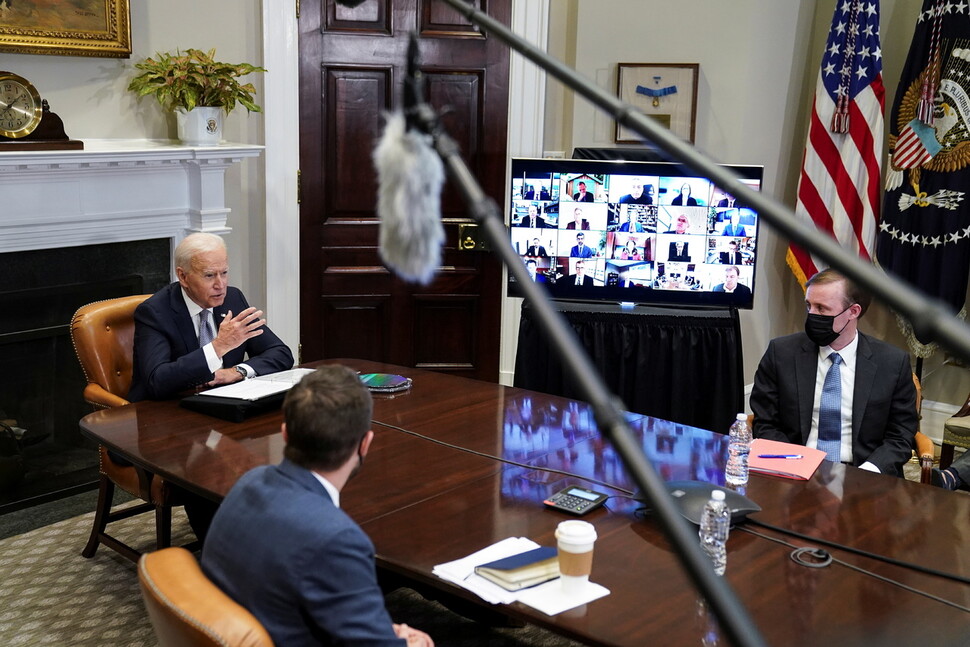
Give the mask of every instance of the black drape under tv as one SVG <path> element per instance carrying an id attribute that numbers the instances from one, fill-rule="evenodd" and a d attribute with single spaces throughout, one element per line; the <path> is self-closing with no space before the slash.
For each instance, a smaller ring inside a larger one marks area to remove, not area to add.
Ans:
<path id="1" fill-rule="evenodd" d="M 621 398 L 627 410 L 718 432 L 725 433 L 738 412 L 744 410 L 742 347 L 738 315 L 735 309 L 683 310 L 644 307 L 622 312 L 606 306 L 561 302 L 556 305 L 568 321 L 611 391 Z M 579 398 L 578 389 L 565 373 L 560 360 L 551 350 L 527 303 L 523 303 L 519 330 L 514 386 L 572 398 Z"/>

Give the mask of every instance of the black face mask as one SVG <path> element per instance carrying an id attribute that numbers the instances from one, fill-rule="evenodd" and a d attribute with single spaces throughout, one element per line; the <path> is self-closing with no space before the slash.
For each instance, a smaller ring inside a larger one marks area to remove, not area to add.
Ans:
<path id="1" fill-rule="evenodd" d="M 821 347 L 828 346 L 837 339 L 848 324 L 848 322 L 837 332 L 833 330 L 834 320 L 849 309 L 851 305 L 837 315 L 808 314 L 806 318 L 805 327 L 805 331 L 810 340 L 817 345 Z"/>

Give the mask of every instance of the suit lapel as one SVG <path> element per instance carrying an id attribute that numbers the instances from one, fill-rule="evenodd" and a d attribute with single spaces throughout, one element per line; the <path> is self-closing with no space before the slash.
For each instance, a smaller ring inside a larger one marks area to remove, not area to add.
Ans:
<path id="1" fill-rule="evenodd" d="M 807 442 L 811 430 L 811 426 L 818 362 L 818 348 L 807 337 L 802 340 L 801 351 L 795 356 L 795 373 L 796 389 L 798 400 L 798 412 L 799 428 L 802 443 Z"/>
<path id="2" fill-rule="evenodd" d="M 862 333 L 857 333 L 859 338 L 857 349 L 855 375 L 855 383 L 853 389 L 852 425 L 853 447 L 855 447 L 855 441 L 858 436 L 859 429 L 865 413 L 866 406 L 870 398 L 871 388 L 877 372 L 877 365 L 872 359 L 872 350 L 868 340 Z"/>
<path id="3" fill-rule="evenodd" d="M 173 312 L 173 317 L 183 343 L 185 347 L 182 354 L 189 352 L 199 346 L 198 338 L 195 331 L 194 325 L 189 314 L 183 298 L 180 284 L 177 282 L 172 284 L 169 297 L 169 304 Z"/>

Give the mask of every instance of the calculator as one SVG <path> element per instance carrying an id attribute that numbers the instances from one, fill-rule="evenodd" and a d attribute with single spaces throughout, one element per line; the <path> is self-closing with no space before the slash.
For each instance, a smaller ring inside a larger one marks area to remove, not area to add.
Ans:
<path id="1" fill-rule="evenodd" d="M 588 489 L 577 487 L 569 487 L 560 491 L 542 502 L 552 508 L 578 515 L 584 514 L 600 506 L 608 499 L 608 495 L 596 492 Z"/>

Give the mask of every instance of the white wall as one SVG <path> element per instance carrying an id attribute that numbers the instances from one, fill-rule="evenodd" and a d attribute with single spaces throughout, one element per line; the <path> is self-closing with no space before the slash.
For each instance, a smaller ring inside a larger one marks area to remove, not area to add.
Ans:
<path id="1" fill-rule="evenodd" d="M 170 0 L 155 2 L 132 0 L 131 5 L 131 35 L 133 52 L 130 59 L 0 53 L 0 69 L 14 72 L 29 79 L 64 122 L 67 134 L 74 139 L 175 139 L 174 118 L 164 113 L 154 99 L 138 99 L 125 89 L 135 72 L 133 64 L 155 53 L 193 47 L 205 50 L 215 47 L 218 60 L 262 64 L 262 27 L 260 19 L 260 0 L 234 0 L 231 4 L 218 0 Z M 233 210 L 228 220 L 233 232 L 227 236 L 233 283 L 241 287 L 254 304 L 265 303 L 264 223 L 262 158 L 246 160 L 229 169 L 226 180 L 227 205 Z M 243 107 L 233 112 L 224 123 L 227 141 L 262 144 L 262 114 L 249 115 Z M 251 75 L 250 79 L 257 85 L 257 103 L 261 104 L 262 75 Z"/>

